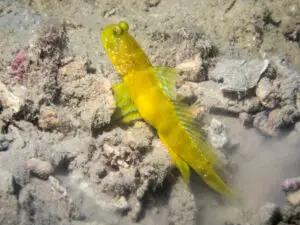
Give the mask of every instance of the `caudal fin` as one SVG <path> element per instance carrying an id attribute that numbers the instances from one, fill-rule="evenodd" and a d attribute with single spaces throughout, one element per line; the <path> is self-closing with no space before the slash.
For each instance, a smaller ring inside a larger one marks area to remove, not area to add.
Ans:
<path id="1" fill-rule="evenodd" d="M 197 173 L 201 175 L 201 176 L 208 185 L 213 189 L 223 195 L 226 196 L 232 197 L 236 199 L 239 199 L 239 196 L 234 192 L 232 188 L 227 185 L 220 177 L 212 167 L 211 167 L 204 170 L 204 173 L 201 173 L 201 174 L 196 170 Z M 200 170 L 203 171 L 203 170 L 204 169 Z"/>

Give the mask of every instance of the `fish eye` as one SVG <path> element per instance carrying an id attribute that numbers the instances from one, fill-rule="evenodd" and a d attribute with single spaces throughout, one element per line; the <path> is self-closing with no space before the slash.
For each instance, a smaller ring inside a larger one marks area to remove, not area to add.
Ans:
<path id="1" fill-rule="evenodd" d="M 126 32 L 127 30 L 128 32 L 129 27 L 128 23 L 124 21 L 120 21 L 119 24 L 119 25 L 122 29 L 122 30 Z"/>
<path id="2" fill-rule="evenodd" d="M 113 34 L 118 37 L 121 35 L 122 35 L 123 31 L 121 27 L 117 25 L 117 27 L 116 25 L 113 29 Z"/>

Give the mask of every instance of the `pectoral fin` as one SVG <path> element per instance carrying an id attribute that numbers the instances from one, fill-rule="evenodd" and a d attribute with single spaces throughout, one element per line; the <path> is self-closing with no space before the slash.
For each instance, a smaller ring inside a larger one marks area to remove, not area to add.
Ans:
<path id="1" fill-rule="evenodd" d="M 159 84 L 163 91 L 168 97 L 169 99 L 174 100 L 176 99 L 176 90 L 175 86 L 176 76 L 176 69 L 167 67 L 152 67 L 152 69 L 156 77 L 159 82 Z"/>
<path id="2" fill-rule="evenodd" d="M 123 83 L 118 83 L 113 85 L 113 90 L 114 96 L 116 101 L 117 109 L 113 117 L 113 120 L 120 120 L 121 122 L 128 123 L 133 121 L 142 119 L 142 118 L 130 96 L 129 90 L 125 84 Z"/>

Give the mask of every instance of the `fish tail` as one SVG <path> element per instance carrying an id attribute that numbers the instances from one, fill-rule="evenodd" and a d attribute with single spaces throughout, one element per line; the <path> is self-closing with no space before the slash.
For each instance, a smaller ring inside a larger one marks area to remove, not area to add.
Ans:
<path id="1" fill-rule="evenodd" d="M 232 198 L 238 199 L 239 197 L 233 190 L 233 189 L 226 184 L 220 177 L 213 168 L 214 167 L 209 166 L 209 167 L 205 169 L 199 168 L 199 170 L 196 166 L 195 170 L 202 178 L 208 185 L 216 191 L 225 196 L 234 197 Z"/>

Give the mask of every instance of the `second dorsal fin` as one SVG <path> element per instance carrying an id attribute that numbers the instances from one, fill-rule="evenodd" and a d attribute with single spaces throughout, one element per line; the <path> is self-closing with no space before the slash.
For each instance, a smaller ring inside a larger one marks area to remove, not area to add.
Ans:
<path id="1" fill-rule="evenodd" d="M 202 152 L 213 165 L 217 165 L 218 164 L 218 160 L 214 152 L 213 148 L 208 142 L 203 131 L 201 130 L 200 126 L 199 121 L 196 120 L 194 115 L 193 114 L 197 107 L 196 105 L 189 106 L 189 105 L 175 101 L 171 101 L 174 105 L 177 116 L 182 125 L 186 131 L 189 135 L 191 139 L 198 148 L 200 152 Z"/>

